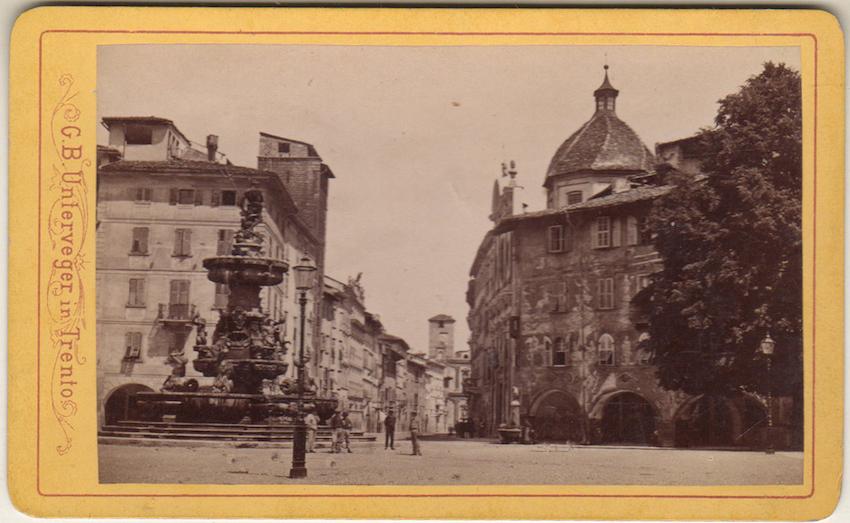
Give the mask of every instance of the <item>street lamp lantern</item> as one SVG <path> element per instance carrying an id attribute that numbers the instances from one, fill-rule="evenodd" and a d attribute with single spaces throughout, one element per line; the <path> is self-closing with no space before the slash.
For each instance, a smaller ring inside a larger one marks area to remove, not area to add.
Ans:
<path id="1" fill-rule="evenodd" d="M 304 396 L 307 385 L 305 367 L 306 363 L 305 354 L 306 324 L 305 320 L 306 316 L 307 293 L 314 285 L 314 273 L 318 270 L 309 256 L 303 255 L 294 269 L 296 278 L 295 285 L 300 294 L 299 298 L 300 310 L 300 335 L 299 357 L 296 363 L 297 371 L 297 404 L 296 421 L 293 442 L 293 454 L 292 467 L 290 473 L 290 478 L 302 478 L 307 476 L 306 461 L 306 427 L 304 419 Z"/>
<path id="2" fill-rule="evenodd" d="M 760 342 L 760 348 L 763 354 L 767 356 L 772 356 L 775 346 L 775 341 L 771 338 L 769 332 L 764 339 Z"/>
<path id="3" fill-rule="evenodd" d="M 292 268 L 295 272 L 295 285 L 297 290 L 303 293 L 311 289 L 314 284 L 314 274 L 317 270 L 317 268 L 310 257 L 305 255 L 299 260 L 299 264 Z"/>

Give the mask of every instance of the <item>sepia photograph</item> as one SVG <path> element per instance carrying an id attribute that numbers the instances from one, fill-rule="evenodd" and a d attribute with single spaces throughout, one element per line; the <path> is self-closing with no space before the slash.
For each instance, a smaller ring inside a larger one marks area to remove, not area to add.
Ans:
<path id="1" fill-rule="evenodd" d="M 371 45 L 128 44 L 97 47 L 96 340 L 98 478 L 102 484 L 315 485 L 592 485 L 693 486 L 803 485 L 804 474 L 803 253 L 803 96 L 800 47 L 615 45 Z"/>

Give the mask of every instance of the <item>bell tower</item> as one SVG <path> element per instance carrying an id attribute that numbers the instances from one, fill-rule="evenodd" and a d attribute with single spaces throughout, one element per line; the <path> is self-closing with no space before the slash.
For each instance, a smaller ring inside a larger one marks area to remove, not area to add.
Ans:
<path id="1" fill-rule="evenodd" d="M 455 320 L 450 316 L 444 314 L 440 314 L 429 319 L 429 357 L 441 361 L 446 361 L 447 359 L 454 358 L 454 326 Z"/>

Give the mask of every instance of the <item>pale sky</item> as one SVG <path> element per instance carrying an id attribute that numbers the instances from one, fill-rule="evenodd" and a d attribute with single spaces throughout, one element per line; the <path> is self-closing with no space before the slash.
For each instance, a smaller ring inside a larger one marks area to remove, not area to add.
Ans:
<path id="1" fill-rule="evenodd" d="M 593 91 L 601 84 L 606 60 L 611 83 L 620 91 L 616 111 L 652 151 L 655 143 L 687 137 L 712 124 L 719 99 L 734 92 L 769 59 L 800 70 L 800 48 L 607 46 L 488 46 L 412 47 L 242 45 L 137 45 L 99 47 L 98 61 L 98 116 L 157 116 L 170 119 L 189 139 L 202 144 L 209 133 L 219 135 L 219 147 L 235 164 L 256 168 L 259 131 L 311 143 L 337 176 L 330 186 L 326 274 L 342 281 L 362 271 L 368 309 L 380 316 L 389 333 L 405 338 L 415 351 L 427 351 L 428 318 L 443 313 L 456 318 L 456 348 L 466 348 L 467 335 L 465 294 L 469 270 L 481 240 L 488 229 L 493 180 L 500 177 L 502 161 L 516 160 L 521 199 L 532 211 L 545 208 L 544 178 L 549 161 L 559 145 L 593 115 Z M 97 143 L 106 144 L 106 130 L 100 127 Z"/>

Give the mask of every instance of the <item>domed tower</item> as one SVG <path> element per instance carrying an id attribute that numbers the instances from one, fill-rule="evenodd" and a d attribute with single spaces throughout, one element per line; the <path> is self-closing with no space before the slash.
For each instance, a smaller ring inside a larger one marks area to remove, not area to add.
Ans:
<path id="1" fill-rule="evenodd" d="M 616 101 L 619 91 L 613 87 L 608 78 L 608 66 L 604 65 L 605 75 L 602 85 L 594 92 L 595 104 L 595 114 L 560 146 L 551 161 L 544 185 L 547 190 L 547 208 L 554 209 L 584 201 L 610 186 L 616 187 L 630 176 L 648 172 L 655 166 L 655 158 L 634 131 L 616 115 Z"/>

